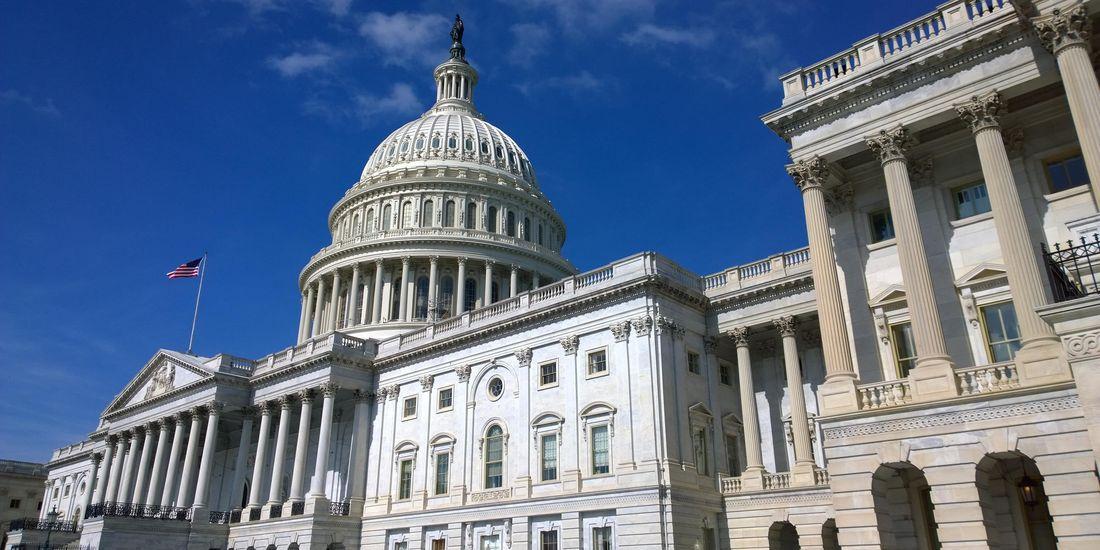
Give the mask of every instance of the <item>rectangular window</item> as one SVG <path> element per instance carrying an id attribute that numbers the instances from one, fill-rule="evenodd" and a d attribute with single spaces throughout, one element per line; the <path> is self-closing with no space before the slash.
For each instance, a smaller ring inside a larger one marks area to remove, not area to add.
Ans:
<path id="1" fill-rule="evenodd" d="M 688 352 L 687 357 L 687 366 L 690 373 L 696 374 L 700 374 L 701 370 L 700 363 L 700 357 L 698 353 L 692 352 Z"/>
<path id="2" fill-rule="evenodd" d="M 453 388 L 441 388 L 438 394 L 437 410 L 442 411 L 453 409 Z"/>
<path id="3" fill-rule="evenodd" d="M 66 485 L 64 489 L 64 496 L 67 497 L 69 496 L 71 489 L 71 485 Z"/>
<path id="4" fill-rule="evenodd" d="M 435 495 L 443 495 L 448 493 L 450 453 L 438 453 L 435 458 L 436 462 L 435 475 Z"/>
<path id="5" fill-rule="evenodd" d="M 539 545 L 539 550 L 559 550 L 558 533 L 555 529 L 549 531 L 544 531 L 540 532 Z"/>
<path id="6" fill-rule="evenodd" d="M 446 539 L 433 539 L 431 546 L 431 550 L 446 550 Z"/>
<path id="7" fill-rule="evenodd" d="M 731 381 L 732 377 L 731 372 L 731 366 L 727 363 L 719 363 L 720 383 L 724 385 L 731 385 Z"/>
<path id="8" fill-rule="evenodd" d="M 698 475 L 709 475 L 709 471 L 706 430 L 705 428 L 697 428 L 693 435 L 693 443 L 695 454 L 695 463 Z"/>
<path id="9" fill-rule="evenodd" d="M 915 344 L 910 323 L 909 322 L 891 325 L 890 329 L 892 338 L 897 374 L 899 378 L 905 378 L 913 366 L 916 358 Z"/>
<path id="10" fill-rule="evenodd" d="M 552 481 L 557 479 L 558 445 L 556 433 L 555 434 L 543 435 L 541 439 L 541 481 Z"/>
<path id="11" fill-rule="evenodd" d="M 557 385 L 558 381 L 557 362 L 548 362 L 540 365 L 539 382 L 540 387 L 547 387 Z"/>
<path id="12" fill-rule="evenodd" d="M 991 210 L 989 199 L 987 192 L 986 186 L 984 182 L 979 182 L 959 187 L 953 190 L 952 194 L 955 207 L 956 219 L 963 219 L 988 212 Z"/>
<path id="13" fill-rule="evenodd" d="M 889 209 L 883 209 L 869 213 L 869 219 L 871 231 L 871 237 L 872 243 L 875 243 L 895 238 L 894 229 L 892 221 L 892 217 Z"/>
<path id="14" fill-rule="evenodd" d="M 613 550 L 612 539 L 612 529 L 609 525 L 604 527 L 592 527 L 592 543 L 591 550 Z"/>
<path id="15" fill-rule="evenodd" d="M 591 447 L 592 475 L 597 475 L 608 474 L 610 470 L 609 443 L 609 436 L 608 425 L 594 426 L 590 431 Z"/>
<path id="16" fill-rule="evenodd" d="M 607 372 L 607 361 L 606 350 L 595 350 L 597 351 L 592 351 L 587 354 L 587 370 L 588 376 L 592 376 L 604 374 Z"/>
<path id="17" fill-rule="evenodd" d="M 480 546 L 481 550 L 501 550 L 500 537 L 499 535 L 491 535 L 487 536 L 482 536 L 480 539 Z"/>
<path id="18" fill-rule="evenodd" d="M 705 527 L 703 529 L 703 539 L 704 544 L 703 546 L 703 550 L 716 550 L 717 547 L 715 543 L 715 531 L 713 528 Z"/>
<path id="19" fill-rule="evenodd" d="M 996 304 L 985 306 L 981 308 L 983 322 L 985 329 L 987 344 L 993 362 L 1011 361 L 1021 346 L 1019 329 L 1015 312 L 1012 302 L 1003 302 Z"/>
<path id="20" fill-rule="evenodd" d="M 727 434 L 725 438 L 726 444 L 726 449 L 728 473 L 732 476 L 736 476 L 741 473 L 739 468 L 737 446 L 737 438 Z"/>
<path id="21" fill-rule="evenodd" d="M 1051 192 L 1061 191 L 1090 183 L 1083 159 L 1080 153 L 1066 158 L 1054 161 L 1047 161 L 1045 164 Z"/>
<path id="22" fill-rule="evenodd" d="M 398 499 L 402 500 L 411 498 L 412 475 L 413 469 L 413 462 L 411 459 L 401 460 L 399 467 L 399 490 Z"/>
<path id="23" fill-rule="evenodd" d="M 415 417 L 417 412 L 417 397 L 408 397 L 403 402 L 403 419 L 407 419 Z"/>
<path id="24" fill-rule="evenodd" d="M 395 542 L 394 545 L 393 549 L 396 550 L 408 550 L 408 543 L 406 542 Z"/>
<path id="25" fill-rule="evenodd" d="M 21 499 L 12 499 L 11 498 L 9 507 L 12 509 L 17 509 L 21 507 Z"/>

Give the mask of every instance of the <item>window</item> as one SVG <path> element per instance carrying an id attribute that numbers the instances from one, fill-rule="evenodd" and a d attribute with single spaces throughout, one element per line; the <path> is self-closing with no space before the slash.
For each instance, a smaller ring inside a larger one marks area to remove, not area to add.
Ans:
<path id="1" fill-rule="evenodd" d="M 382 228 L 381 226 L 382 231 L 387 231 L 391 229 L 392 219 L 392 209 L 391 205 L 385 205 L 382 212 L 382 221 L 381 219 Z"/>
<path id="2" fill-rule="evenodd" d="M 556 362 L 548 362 L 540 365 L 539 382 L 539 387 L 547 387 L 556 386 L 558 382 L 557 366 Z"/>
<path id="3" fill-rule="evenodd" d="M 485 450 L 485 489 L 492 489 L 502 487 L 503 479 L 503 452 L 504 438 L 503 431 L 498 425 L 494 425 L 489 428 L 486 435 Z"/>
<path id="4" fill-rule="evenodd" d="M 500 537 L 499 535 L 485 535 L 480 537 L 480 550 L 501 550 Z"/>
<path id="5" fill-rule="evenodd" d="M 411 201 L 407 201 L 402 205 L 400 227 L 405 228 L 413 226 L 413 206 Z"/>
<path id="6" fill-rule="evenodd" d="M 403 542 L 395 542 L 394 545 L 393 550 L 408 550 L 408 542 L 401 541 Z"/>
<path id="7" fill-rule="evenodd" d="M 1019 330 L 1013 302 L 1004 302 L 996 304 L 985 306 L 981 308 L 983 322 L 985 329 L 987 343 L 993 362 L 1011 361 L 1021 346 Z"/>
<path id="8" fill-rule="evenodd" d="M 869 214 L 869 218 L 871 231 L 871 241 L 875 243 L 891 239 L 895 236 L 891 213 L 888 209 L 882 209 Z"/>
<path id="9" fill-rule="evenodd" d="M 472 278 L 466 278 L 465 285 L 464 306 L 463 310 L 468 311 L 473 310 L 476 306 L 478 296 L 477 295 L 477 281 Z"/>
<path id="10" fill-rule="evenodd" d="M 413 460 L 411 459 L 400 460 L 399 469 L 399 488 L 398 499 L 402 500 L 411 498 L 412 475 L 413 467 Z"/>
<path id="11" fill-rule="evenodd" d="M 557 468 L 558 442 L 557 434 L 548 434 L 542 436 L 540 445 L 541 457 L 541 481 L 552 481 L 558 478 Z"/>
<path id="12" fill-rule="evenodd" d="M 442 411 L 451 410 L 453 407 L 453 388 L 450 387 L 439 389 L 437 400 L 437 411 Z"/>
<path id="13" fill-rule="evenodd" d="M 724 385 L 731 385 L 731 366 L 727 363 L 719 363 L 719 367 L 720 383 Z"/>
<path id="14" fill-rule="evenodd" d="M 612 529 L 609 525 L 602 527 L 592 527 L 592 543 L 591 550 L 613 550 L 612 539 Z"/>
<path id="15" fill-rule="evenodd" d="M 419 151 L 423 150 L 426 144 L 424 137 L 421 135 L 422 136 L 418 136 L 415 142 L 415 148 L 418 152 Z"/>
<path id="16" fill-rule="evenodd" d="M 446 539 L 435 539 L 431 541 L 431 550 L 446 550 Z"/>
<path id="17" fill-rule="evenodd" d="M 486 230 L 490 232 L 497 232 L 497 226 L 498 222 L 497 215 L 497 209 L 495 206 L 491 206 L 488 208 L 487 221 L 486 219 L 487 225 Z"/>
<path id="18" fill-rule="evenodd" d="M 725 437 L 728 473 L 732 476 L 740 475 L 740 467 L 739 469 L 737 446 L 737 437 L 730 435 L 726 435 Z"/>
<path id="19" fill-rule="evenodd" d="M 9 507 L 12 509 L 17 509 L 21 507 L 21 499 L 11 499 L 10 502 Z"/>
<path id="20" fill-rule="evenodd" d="M 488 155 L 489 153 L 489 146 L 488 142 L 483 140 L 482 142 L 481 140 L 481 145 L 480 150 L 482 155 Z"/>
<path id="21" fill-rule="evenodd" d="M 428 305 L 429 279 L 425 275 L 417 278 L 415 285 L 415 310 L 414 315 L 416 319 L 427 319 L 428 313 Z"/>
<path id="22" fill-rule="evenodd" d="M 709 475 L 709 466 L 707 444 L 707 436 L 705 427 L 701 427 L 696 429 L 693 435 L 693 443 L 695 455 L 695 464 L 697 473 L 704 476 Z"/>
<path id="23" fill-rule="evenodd" d="M 590 431 L 592 472 L 593 475 L 600 475 L 610 473 L 609 441 L 609 429 L 607 425 L 593 426 Z"/>
<path id="24" fill-rule="evenodd" d="M 952 193 L 955 207 L 956 219 L 963 219 L 984 213 L 989 212 L 991 208 L 987 191 L 986 186 L 984 182 L 979 182 L 954 189 Z"/>
<path id="25" fill-rule="evenodd" d="M 506 232 L 508 236 L 512 237 L 516 237 L 516 218 L 514 212 L 508 210 L 506 217 Z"/>
<path id="26" fill-rule="evenodd" d="M 504 384 L 501 378 L 495 377 L 489 381 L 487 388 L 490 399 L 495 401 L 497 399 L 503 394 L 504 388 Z"/>
<path id="27" fill-rule="evenodd" d="M 907 322 L 894 325 L 890 327 L 893 344 L 893 348 L 895 359 L 898 377 L 903 378 L 907 377 L 916 360 L 915 342 L 913 338 L 911 324 Z"/>
<path id="28" fill-rule="evenodd" d="M 522 234 L 523 239 L 527 241 L 531 241 L 531 228 L 530 219 L 525 217 L 523 221 L 523 236 Z"/>
<path id="29" fill-rule="evenodd" d="M 1051 192 L 1061 191 L 1090 183 L 1083 158 L 1079 153 L 1067 158 L 1053 161 L 1047 161 L 1045 165 Z"/>
<path id="30" fill-rule="evenodd" d="M 63 496 L 67 498 L 70 494 L 71 490 L 71 485 L 67 485 L 64 487 L 64 491 Z"/>
<path id="31" fill-rule="evenodd" d="M 448 493 L 450 453 L 440 453 L 435 456 L 436 463 L 435 466 L 435 480 L 434 495 L 443 495 Z"/>
<path id="32" fill-rule="evenodd" d="M 477 207 L 476 203 L 471 202 L 467 204 L 466 209 L 464 224 L 466 229 L 476 229 Z"/>
<path id="33" fill-rule="evenodd" d="M 450 317 L 452 313 L 452 301 L 454 297 L 454 289 L 455 287 L 454 280 L 449 274 L 442 277 L 439 287 L 439 294 L 438 303 L 434 309 L 439 314 L 440 318 Z"/>
<path id="34" fill-rule="evenodd" d="M 701 373 L 700 361 L 700 357 L 698 353 L 694 352 L 688 352 L 687 357 L 687 365 L 689 373 L 697 374 Z"/>
<path id="35" fill-rule="evenodd" d="M 592 351 L 587 354 L 587 372 L 589 377 L 606 374 L 608 369 L 607 363 L 606 350 L 595 350 L 597 351 Z"/>
<path id="36" fill-rule="evenodd" d="M 537 242 L 540 246 L 544 244 L 543 233 L 543 227 L 541 223 L 537 226 Z"/>
<path id="37" fill-rule="evenodd" d="M 455 221 L 456 208 L 454 200 L 446 201 L 444 212 L 444 227 L 455 227 Z"/>
<path id="38" fill-rule="evenodd" d="M 403 402 L 403 419 L 407 419 L 416 417 L 417 412 L 417 397 L 407 397 Z"/>
<path id="39" fill-rule="evenodd" d="M 559 550 L 558 533 L 555 529 L 549 531 L 541 531 L 539 537 L 539 546 L 538 550 Z"/>
<path id="40" fill-rule="evenodd" d="M 422 209 L 421 224 L 422 227 L 434 227 L 434 204 L 432 200 L 428 200 L 423 203 Z"/>
<path id="41" fill-rule="evenodd" d="M 366 214 L 364 224 L 364 232 L 369 232 L 374 231 L 374 219 L 375 215 L 373 209 L 369 209 Z"/>

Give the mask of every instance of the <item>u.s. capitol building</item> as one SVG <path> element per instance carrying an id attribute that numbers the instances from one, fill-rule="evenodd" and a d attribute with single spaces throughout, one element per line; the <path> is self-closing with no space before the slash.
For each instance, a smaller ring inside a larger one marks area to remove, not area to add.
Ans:
<path id="1" fill-rule="evenodd" d="M 803 198 L 809 246 L 708 275 L 696 275 L 657 253 L 640 253 L 581 274 L 561 254 L 567 227 L 541 189 L 527 153 L 474 106 L 478 73 L 467 63 L 459 29 L 449 58 L 435 69 L 436 104 L 385 138 L 327 218 L 333 241 L 308 260 L 298 279 L 302 300 L 296 342 L 261 359 L 159 350 L 105 408 L 94 433 L 52 455 L 42 516 L 14 524 L 9 544 L 31 548 L 46 536 L 86 548 L 489 550 L 804 548 L 972 549 L 1100 548 L 1100 299 L 1095 294 L 1100 265 L 1100 98 L 1092 23 L 1100 2 L 953 0 L 911 22 L 854 44 L 851 49 L 781 76 L 783 103 L 762 120 L 790 146 L 789 173 Z"/>

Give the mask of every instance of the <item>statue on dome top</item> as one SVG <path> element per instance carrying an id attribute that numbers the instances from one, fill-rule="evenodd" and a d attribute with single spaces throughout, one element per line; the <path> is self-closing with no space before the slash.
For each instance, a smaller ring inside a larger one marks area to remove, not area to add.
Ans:
<path id="1" fill-rule="evenodd" d="M 450 32 L 450 36 L 452 39 L 452 46 L 450 50 L 450 54 L 451 58 L 459 61 L 466 62 L 465 55 L 465 49 L 462 42 L 464 31 L 464 25 L 459 14 L 456 14 L 455 21 Z"/>

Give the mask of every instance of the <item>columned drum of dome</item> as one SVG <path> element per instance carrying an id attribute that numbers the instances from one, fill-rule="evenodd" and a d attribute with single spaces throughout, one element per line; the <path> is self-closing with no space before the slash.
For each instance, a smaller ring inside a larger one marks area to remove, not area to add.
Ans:
<path id="1" fill-rule="evenodd" d="M 573 265 L 561 256 L 567 228 L 540 188 L 531 161 L 515 141 L 484 118 L 472 101 L 479 74 L 459 54 L 435 67 L 436 102 L 425 114 L 393 131 L 371 153 L 359 180 L 329 212 L 332 243 L 312 257 L 298 279 L 303 301 L 299 340 L 336 330 L 358 336 L 383 338 L 491 304 L 575 273 Z M 464 51 L 459 33 L 452 51 Z"/>

